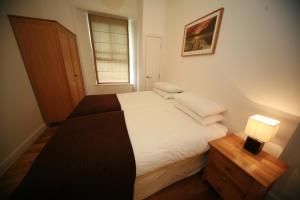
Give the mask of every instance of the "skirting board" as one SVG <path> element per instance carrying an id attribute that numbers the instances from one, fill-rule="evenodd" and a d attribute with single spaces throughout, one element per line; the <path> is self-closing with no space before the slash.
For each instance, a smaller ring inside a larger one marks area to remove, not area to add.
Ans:
<path id="1" fill-rule="evenodd" d="M 16 147 L 14 151 L 7 156 L 7 158 L 3 160 L 0 164 L 0 176 L 4 174 L 15 161 L 28 149 L 30 145 L 32 145 L 39 136 L 45 131 L 47 127 L 45 123 L 43 123 L 24 140 L 21 144 Z"/>

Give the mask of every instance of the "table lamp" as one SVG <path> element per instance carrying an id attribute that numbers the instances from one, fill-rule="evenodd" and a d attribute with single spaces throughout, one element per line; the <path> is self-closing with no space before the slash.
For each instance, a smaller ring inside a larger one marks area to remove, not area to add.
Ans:
<path id="1" fill-rule="evenodd" d="M 257 154 L 262 150 L 264 143 L 270 141 L 272 137 L 274 137 L 279 127 L 279 125 L 280 121 L 260 115 L 256 114 L 257 115 L 250 116 L 247 123 L 245 130 L 245 133 L 248 135 L 245 143 L 243 148 L 255 155 Z"/>

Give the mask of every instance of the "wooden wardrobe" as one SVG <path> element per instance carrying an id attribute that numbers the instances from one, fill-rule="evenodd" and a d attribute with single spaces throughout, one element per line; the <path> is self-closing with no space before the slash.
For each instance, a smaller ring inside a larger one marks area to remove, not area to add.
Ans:
<path id="1" fill-rule="evenodd" d="M 76 39 L 76 35 L 55 21 L 15 16 L 9 16 L 10 21 L 31 83 L 33 89 L 42 114 L 45 122 L 48 124 L 59 122 L 65 120 L 75 107 L 85 95 L 84 87 Z"/>

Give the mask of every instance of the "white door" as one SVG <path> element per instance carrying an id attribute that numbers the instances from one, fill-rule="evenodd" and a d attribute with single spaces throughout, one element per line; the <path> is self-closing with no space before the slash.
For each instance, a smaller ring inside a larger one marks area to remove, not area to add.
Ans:
<path id="1" fill-rule="evenodd" d="M 146 90 L 152 90 L 153 84 L 154 82 L 159 81 L 160 77 L 160 68 L 161 48 L 161 39 L 160 37 L 150 36 L 146 36 L 146 51 L 145 62 L 146 74 L 145 72 L 146 78 L 146 82 L 145 86 Z"/>

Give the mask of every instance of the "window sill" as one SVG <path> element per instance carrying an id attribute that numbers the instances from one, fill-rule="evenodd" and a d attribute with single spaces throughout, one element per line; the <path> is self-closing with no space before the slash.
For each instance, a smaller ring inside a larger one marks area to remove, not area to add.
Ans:
<path id="1" fill-rule="evenodd" d="M 133 84 L 129 83 L 99 83 L 95 85 L 98 86 L 112 86 L 125 85 L 129 85 L 133 86 Z"/>

